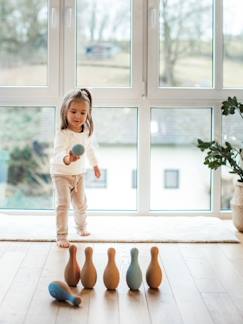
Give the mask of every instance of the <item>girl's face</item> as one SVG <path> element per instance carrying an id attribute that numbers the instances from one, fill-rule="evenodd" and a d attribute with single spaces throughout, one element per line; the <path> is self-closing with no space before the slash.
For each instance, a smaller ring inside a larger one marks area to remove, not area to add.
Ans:
<path id="1" fill-rule="evenodd" d="M 70 105 L 67 112 L 67 116 L 68 128 L 75 132 L 80 132 L 81 130 L 82 125 L 84 125 L 86 121 L 90 107 L 88 102 L 86 101 L 72 101 Z"/>

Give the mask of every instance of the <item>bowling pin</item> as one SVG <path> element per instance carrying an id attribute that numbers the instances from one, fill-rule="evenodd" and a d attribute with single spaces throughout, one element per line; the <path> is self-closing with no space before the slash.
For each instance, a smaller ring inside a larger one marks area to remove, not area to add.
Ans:
<path id="1" fill-rule="evenodd" d="M 162 280 L 162 271 L 158 261 L 158 255 L 159 251 L 157 247 L 156 248 L 155 246 L 151 248 L 151 261 L 146 272 L 146 280 L 149 287 L 153 289 L 157 289 L 160 285 Z"/>
<path id="2" fill-rule="evenodd" d="M 81 281 L 84 288 L 91 289 L 95 286 L 97 279 L 97 273 L 94 265 L 92 260 L 93 250 L 91 247 L 86 247 L 85 252 L 85 262 L 82 269 L 81 274 Z"/>
<path id="3" fill-rule="evenodd" d="M 137 248 L 133 248 L 132 250 L 131 248 L 131 262 L 127 271 L 126 276 L 126 280 L 128 287 L 132 290 L 138 290 L 140 287 L 142 283 L 142 274 L 138 261 L 138 250 Z"/>
<path id="4" fill-rule="evenodd" d="M 80 275 L 81 271 L 80 267 L 78 263 L 76 255 L 77 255 L 77 249 L 76 245 L 70 245 L 69 250 L 69 254 L 70 254 L 68 263 L 67 264 L 65 268 L 64 274 L 65 280 L 68 285 L 72 287 L 76 287 L 80 279 Z"/>
<path id="5" fill-rule="evenodd" d="M 73 294 L 71 290 L 64 282 L 58 281 L 54 281 L 50 283 L 48 287 L 49 292 L 52 297 L 59 301 L 66 301 L 71 303 L 75 306 L 79 306 L 81 302 L 81 298 L 80 297 Z"/>
<path id="6" fill-rule="evenodd" d="M 108 262 L 103 275 L 103 280 L 105 285 L 108 290 L 114 290 L 118 287 L 119 281 L 119 271 L 116 265 L 115 260 L 115 254 L 116 252 L 114 248 L 109 248 L 108 251 Z"/>

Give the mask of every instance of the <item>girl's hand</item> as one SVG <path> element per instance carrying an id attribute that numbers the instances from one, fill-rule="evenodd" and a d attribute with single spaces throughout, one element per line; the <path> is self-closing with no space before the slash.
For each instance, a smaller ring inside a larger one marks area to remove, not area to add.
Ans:
<path id="1" fill-rule="evenodd" d="M 98 166 L 94 166 L 93 170 L 94 168 L 94 173 L 96 177 L 96 178 L 100 178 L 101 174 L 101 172 Z"/>
<path id="2" fill-rule="evenodd" d="M 73 162 L 78 161 L 76 160 L 80 159 L 80 156 L 74 155 L 71 150 L 68 155 L 65 156 L 63 160 L 66 165 L 69 165 Z"/>

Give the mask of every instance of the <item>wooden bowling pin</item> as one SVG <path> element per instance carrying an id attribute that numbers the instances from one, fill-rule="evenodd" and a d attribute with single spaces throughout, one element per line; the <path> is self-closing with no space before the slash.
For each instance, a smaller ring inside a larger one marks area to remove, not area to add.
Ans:
<path id="1" fill-rule="evenodd" d="M 131 248 L 131 262 L 127 271 L 126 276 L 126 280 L 128 287 L 132 290 L 137 290 L 140 288 L 142 281 L 142 274 L 138 261 L 138 250 L 137 248 L 133 248 L 132 250 Z"/>
<path id="2" fill-rule="evenodd" d="M 108 262 L 103 275 L 103 280 L 105 285 L 108 290 L 115 290 L 118 286 L 120 277 L 119 275 L 119 271 L 116 265 L 115 260 L 115 254 L 116 252 L 114 248 L 109 248 L 108 251 Z"/>
<path id="3" fill-rule="evenodd" d="M 95 286 L 97 279 L 97 273 L 94 265 L 92 260 L 93 250 L 91 247 L 86 247 L 85 252 L 85 262 L 82 269 L 81 274 L 81 281 L 84 288 L 91 289 Z"/>
<path id="4" fill-rule="evenodd" d="M 155 246 L 151 248 L 151 261 L 146 272 L 146 280 L 149 287 L 153 289 L 157 289 L 160 285 L 162 280 L 162 271 L 158 261 L 158 255 L 159 251 L 157 247 L 156 248 Z"/>
<path id="5" fill-rule="evenodd" d="M 48 287 L 49 292 L 52 297 L 59 301 L 65 301 L 69 302 L 75 306 L 79 306 L 81 302 L 81 298 L 80 297 L 73 294 L 71 290 L 64 282 L 58 281 L 54 281 L 50 283 Z"/>
<path id="6" fill-rule="evenodd" d="M 65 268 L 64 275 L 65 280 L 68 285 L 72 287 L 76 287 L 80 279 L 80 276 L 81 270 L 77 260 L 77 249 L 76 245 L 71 245 L 69 248 L 69 254 L 70 252 L 69 260 Z"/>

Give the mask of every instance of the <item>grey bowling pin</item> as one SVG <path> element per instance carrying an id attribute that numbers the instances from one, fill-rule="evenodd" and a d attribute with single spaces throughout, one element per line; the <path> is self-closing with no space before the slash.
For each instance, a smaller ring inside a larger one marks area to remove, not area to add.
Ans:
<path id="1" fill-rule="evenodd" d="M 140 287 L 142 283 L 142 274 L 138 261 L 138 249 L 136 248 L 132 248 L 130 254 L 131 252 L 131 262 L 127 271 L 126 276 L 126 280 L 128 287 L 132 290 L 138 290 Z"/>

